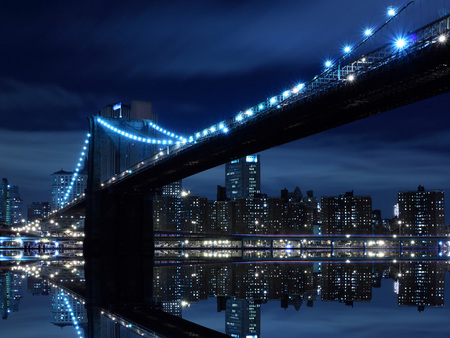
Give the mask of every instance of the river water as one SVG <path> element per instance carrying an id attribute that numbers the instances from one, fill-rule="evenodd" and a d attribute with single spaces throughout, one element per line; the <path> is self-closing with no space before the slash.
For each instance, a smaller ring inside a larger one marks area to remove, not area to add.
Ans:
<path id="1" fill-rule="evenodd" d="M 445 300 L 449 301 L 448 281 L 450 262 L 436 252 L 410 252 L 398 257 L 386 256 L 380 251 L 370 257 L 366 253 L 346 251 L 316 256 L 287 253 L 265 257 L 259 252 L 234 255 L 226 251 L 195 251 L 186 257 L 186 252 L 171 252 L 159 251 L 155 254 L 150 275 L 152 281 L 145 286 L 143 301 L 153 308 L 235 337 L 421 337 L 435 335 L 447 336 L 450 312 Z M 161 336 L 154 329 L 116 312 L 114 307 L 95 308 L 94 315 L 86 311 L 84 261 L 79 252 L 56 256 L 51 254 L 29 256 L 3 255 L 0 268 L 1 314 L 0 337 L 89 337 L 88 320 L 95 317 L 95 335 L 99 337 L 126 337 Z"/>

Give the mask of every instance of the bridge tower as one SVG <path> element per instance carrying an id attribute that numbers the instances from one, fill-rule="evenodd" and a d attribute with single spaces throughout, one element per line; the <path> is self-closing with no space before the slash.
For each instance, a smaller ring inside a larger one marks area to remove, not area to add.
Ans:
<path id="1" fill-rule="evenodd" d="M 86 261 L 86 277 L 88 298 L 92 306 L 100 306 L 106 304 L 131 304 L 151 301 L 151 290 L 148 286 L 152 284 L 153 244 L 152 206 L 153 192 L 136 189 L 118 189 L 113 185 L 104 189 L 101 182 L 115 176 L 153 154 L 157 150 L 156 145 L 139 143 L 104 127 L 98 121 L 98 117 L 135 135 L 154 136 L 150 123 L 155 122 L 157 116 L 151 113 L 151 104 L 147 102 L 134 101 L 129 105 L 110 105 L 102 109 L 97 116 L 89 116 L 90 136 L 88 162 L 88 179 L 86 193 L 86 210 L 84 250 Z"/>

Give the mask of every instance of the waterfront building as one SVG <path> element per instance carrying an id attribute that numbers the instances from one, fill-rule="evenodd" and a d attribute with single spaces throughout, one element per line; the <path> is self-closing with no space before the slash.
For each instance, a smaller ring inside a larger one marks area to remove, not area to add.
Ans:
<path id="1" fill-rule="evenodd" d="M 62 207 L 65 203 L 69 202 L 78 196 L 84 193 L 87 185 L 87 168 L 85 167 L 84 169 L 76 173 L 76 179 L 73 185 L 72 189 L 69 193 L 69 197 L 65 198 L 65 195 L 71 183 L 74 172 L 70 172 L 62 170 L 55 172 L 51 175 L 51 187 L 52 191 L 51 196 L 51 209 L 56 210 Z"/>
<path id="2" fill-rule="evenodd" d="M 182 231 L 187 232 L 200 233 L 209 231 L 208 222 L 208 201 L 206 197 L 201 197 L 197 195 L 192 195 L 185 193 L 181 198 L 181 215 L 180 215 L 182 223 L 181 225 Z"/>
<path id="3" fill-rule="evenodd" d="M 214 233 L 231 233 L 235 223 L 235 207 L 234 202 L 230 201 L 209 201 L 209 212 L 208 223 L 210 231 Z"/>
<path id="4" fill-rule="evenodd" d="M 0 314 L 3 319 L 7 319 L 9 314 L 10 313 L 19 311 L 19 306 L 21 298 L 23 297 L 22 292 L 22 282 L 23 280 L 20 274 L 8 271 L 6 272 L 0 273 Z"/>
<path id="5" fill-rule="evenodd" d="M 232 297 L 226 300 L 226 308 L 225 331 L 226 334 L 232 337 L 242 338 L 247 337 L 260 337 L 260 304 L 253 299 L 239 299 Z"/>
<path id="6" fill-rule="evenodd" d="M 417 191 L 403 191 L 398 193 L 399 225 L 399 232 L 401 235 L 422 236 L 430 236 L 443 235 L 445 232 L 445 218 L 444 195 L 444 191 L 426 191 L 423 186 L 419 186 Z"/>
<path id="7" fill-rule="evenodd" d="M 10 187 L 10 207 L 11 221 L 11 225 L 16 225 L 21 224 L 23 217 L 22 210 L 23 204 L 23 200 L 20 198 L 19 187 L 15 185 L 14 185 Z"/>
<path id="8" fill-rule="evenodd" d="M 50 322 L 53 324 L 62 328 L 66 326 L 73 326 L 77 325 L 85 329 L 87 326 L 87 312 L 85 307 L 81 301 L 76 300 L 63 291 L 56 288 L 51 288 L 51 317 Z M 78 324 L 74 324 L 75 321 Z"/>
<path id="9" fill-rule="evenodd" d="M 165 196 L 181 196 L 182 192 L 182 180 L 179 180 L 164 186 L 163 185 L 162 191 L 162 195 Z"/>
<path id="10" fill-rule="evenodd" d="M 32 294 L 34 296 L 42 295 L 46 296 L 50 294 L 50 290 L 51 288 L 47 280 L 46 280 L 42 278 L 37 278 L 32 276 L 28 276 L 27 279 L 27 285 L 28 293 Z"/>
<path id="11" fill-rule="evenodd" d="M 159 231 L 183 231 L 182 226 L 182 217 L 181 213 L 182 209 L 182 201 L 180 196 L 165 195 L 156 197 L 153 201 L 153 222 L 154 230 Z"/>
<path id="12" fill-rule="evenodd" d="M 27 220 L 30 222 L 41 219 L 46 217 L 50 211 L 50 203 L 48 202 L 32 202 L 32 204 L 28 205 L 27 214 Z"/>
<path id="13" fill-rule="evenodd" d="M 326 197 L 321 197 L 322 227 L 322 234 L 337 234 L 341 235 L 352 234 L 372 234 L 372 200 L 370 196 L 354 196 L 352 191 L 345 194 L 345 195 Z"/>
<path id="14" fill-rule="evenodd" d="M 321 289 L 321 297 L 322 301 L 337 301 L 353 307 L 353 302 L 366 302 L 371 300 L 372 296 L 372 266 L 368 264 L 359 264 L 337 263 L 335 264 L 323 264 L 322 268 Z"/>
<path id="15" fill-rule="evenodd" d="M 10 226 L 11 224 L 11 218 L 10 197 L 10 186 L 8 182 L 7 178 L 3 178 L 0 184 L 0 223 L 5 224 L 3 225 Z"/>
<path id="16" fill-rule="evenodd" d="M 398 306 L 417 306 L 418 311 L 423 311 L 427 307 L 444 307 L 445 277 L 446 267 L 441 263 L 431 262 L 415 262 L 402 265 L 400 265 L 399 270 L 394 283 L 395 289 L 398 295 Z"/>
<path id="17" fill-rule="evenodd" d="M 235 201 L 235 221 L 233 233 L 250 234 L 268 234 L 268 206 L 266 197 L 261 198 L 255 198 L 251 199 L 247 198 L 237 198 Z"/>
<path id="18" fill-rule="evenodd" d="M 231 200 L 238 198 L 253 198 L 260 193 L 260 155 L 251 155 L 234 160 L 225 164 L 225 172 L 226 197 Z"/>

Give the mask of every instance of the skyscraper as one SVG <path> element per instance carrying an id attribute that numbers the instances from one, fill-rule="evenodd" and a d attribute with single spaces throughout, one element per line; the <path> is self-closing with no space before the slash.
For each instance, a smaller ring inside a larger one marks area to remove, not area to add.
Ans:
<path id="1" fill-rule="evenodd" d="M 13 185 L 10 189 L 10 203 L 11 221 L 11 225 L 15 225 L 20 224 L 23 218 L 22 209 L 23 205 L 23 201 L 20 197 L 19 188 L 17 185 Z"/>
<path id="2" fill-rule="evenodd" d="M 225 326 L 226 334 L 232 337 L 249 337 L 256 338 L 260 336 L 260 304 L 253 299 L 239 299 L 232 297 L 226 300 L 226 324 Z"/>
<path id="3" fill-rule="evenodd" d="M 2 223 L 6 225 L 11 225 L 11 219 L 10 198 L 10 186 L 8 182 L 7 178 L 3 178 L 0 185 L 0 223 Z"/>
<path id="4" fill-rule="evenodd" d="M 260 193 L 260 155 L 251 155 L 238 159 L 234 160 L 226 164 L 225 176 L 226 192 L 226 197 L 231 200 L 238 198 L 254 198 L 256 194 Z"/>
<path id="5" fill-rule="evenodd" d="M 370 196 L 353 196 L 353 191 L 345 193 L 345 195 L 326 197 L 322 197 L 321 201 L 322 213 L 322 229 L 324 234 L 372 234 L 372 201 Z"/>
<path id="6" fill-rule="evenodd" d="M 445 231 L 445 219 L 444 196 L 444 191 L 426 191 L 423 186 L 419 186 L 417 191 L 404 191 L 398 193 L 398 202 L 400 226 L 399 232 L 403 235 L 423 236 L 436 235 L 443 235 Z"/>

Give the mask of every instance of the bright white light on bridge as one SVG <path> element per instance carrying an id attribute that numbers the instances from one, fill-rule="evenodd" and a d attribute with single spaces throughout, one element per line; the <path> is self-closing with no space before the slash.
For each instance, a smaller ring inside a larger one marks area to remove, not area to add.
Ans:
<path id="1" fill-rule="evenodd" d="M 295 87 L 292 89 L 292 93 L 295 94 L 297 94 L 300 90 L 304 88 L 304 84 L 302 83 L 300 84 L 299 84 Z"/>
<path id="2" fill-rule="evenodd" d="M 248 117 L 249 116 L 253 115 L 253 113 L 252 109 L 248 109 L 245 113 Z"/>
<path id="3" fill-rule="evenodd" d="M 367 36 L 371 36 L 373 32 L 372 29 L 368 28 L 366 30 L 365 28 L 364 35 Z"/>
<path id="4" fill-rule="evenodd" d="M 351 48 L 351 47 L 347 45 L 348 46 L 343 47 L 345 48 L 343 49 L 345 53 L 350 53 L 352 49 Z"/>
<path id="5" fill-rule="evenodd" d="M 395 47 L 396 45 L 397 49 L 402 49 L 406 47 L 407 43 L 407 41 L 403 38 L 398 38 L 395 42 Z"/>
<path id="6" fill-rule="evenodd" d="M 347 80 L 351 82 L 355 80 L 355 76 L 352 74 L 348 76 L 347 79 Z"/>
<path id="7" fill-rule="evenodd" d="M 229 129 L 225 127 L 224 129 L 223 127 L 223 132 L 226 133 L 228 133 Z"/>
<path id="8" fill-rule="evenodd" d="M 277 102 L 277 98 L 276 97 L 272 97 L 271 99 L 270 97 L 270 104 L 272 105 L 276 103 Z"/>
<path id="9" fill-rule="evenodd" d="M 286 98 L 290 96 L 290 91 L 284 91 L 282 95 L 283 95 L 283 98 Z"/>
<path id="10" fill-rule="evenodd" d="M 446 37 L 445 35 L 440 35 L 438 38 L 438 42 L 443 43 L 445 42 L 447 38 Z"/>
<path id="11" fill-rule="evenodd" d="M 329 68 L 330 67 L 332 66 L 332 62 L 330 60 L 326 60 L 325 63 L 325 67 Z"/>
<path id="12" fill-rule="evenodd" d="M 389 7 L 387 12 L 388 16 L 392 17 L 396 15 L 396 11 L 393 7 Z"/>

